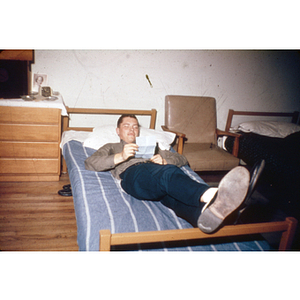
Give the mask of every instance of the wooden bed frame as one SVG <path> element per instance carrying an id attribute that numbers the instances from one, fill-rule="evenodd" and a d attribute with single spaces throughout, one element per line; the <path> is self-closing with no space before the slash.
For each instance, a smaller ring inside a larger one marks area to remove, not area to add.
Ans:
<path id="1" fill-rule="evenodd" d="M 279 250 L 289 250 L 292 244 L 294 235 L 297 225 L 297 220 L 291 216 L 282 221 L 236 225 L 231 225 L 225 226 L 216 232 L 217 233 L 209 234 L 203 233 L 200 229 L 196 228 L 171 230 L 157 231 L 139 232 L 119 233 L 111 234 L 110 230 L 100 230 L 100 251 L 110 251 L 112 245 L 123 245 L 138 244 L 160 242 L 180 241 L 195 240 L 200 240 L 224 237 L 239 236 L 257 234 L 275 232 L 282 232 L 280 241 Z"/>
<path id="2" fill-rule="evenodd" d="M 225 128 L 225 132 L 229 132 L 231 127 L 232 127 L 232 121 L 234 116 L 252 116 L 273 117 L 290 117 L 291 119 L 291 123 L 296 123 L 296 125 L 299 121 L 299 112 L 297 111 L 292 112 L 294 113 L 289 113 L 269 112 L 264 112 L 244 111 L 236 111 L 232 109 L 229 109 Z M 232 133 L 231 135 L 234 135 L 235 137 L 232 153 L 235 157 L 238 157 L 239 143 L 239 137 L 242 135 Z"/>
<path id="3" fill-rule="evenodd" d="M 198 228 L 142 232 L 135 232 L 111 234 L 110 230 L 100 230 L 100 251 L 110 251 L 112 245 L 121 245 L 138 244 L 159 242 L 176 241 L 196 240 L 213 238 L 248 235 L 275 232 L 282 232 L 279 248 L 279 250 L 287 250 L 291 247 L 298 222 L 295 218 L 289 217 L 283 221 L 248 224 L 225 226 L 213 234 L 208 234 L 204 233 Z M 156 115 L 156 110 L 136 110 L 114 109 L 98 109 L 72 108 L 66 107 L 69 116 L 63 116 L 63 131 L 69 130 L 86 131 L 92 131 L 93 128 L 87 127 L 69 127 L 69 118 L 70 114 L 97 114 L 120 115 L 126 113 L 138 115 L 145 115 L 150 116 L 150 124 L 149 128 L 155 129 Z M 66 164 L 63 158 L 63 172 L 67 172 Z"/>
<path id="4" fill-rule="evenodd" d="M 225 130 L 227 133 L 232 125 L 233 116 L 234 117 L 235 115 L 252 116 L 259 116 L 278 117 L 291 117 L 291 123 L 297 123 L 298 121 L 299 116 L 299 112 L 297 111 L 292 112 L 294 113 L 289 113 L 269 112 L 264 112 L 244 111 L 236 111 L 232 109 L 229 109 L 226 123 Z"/>

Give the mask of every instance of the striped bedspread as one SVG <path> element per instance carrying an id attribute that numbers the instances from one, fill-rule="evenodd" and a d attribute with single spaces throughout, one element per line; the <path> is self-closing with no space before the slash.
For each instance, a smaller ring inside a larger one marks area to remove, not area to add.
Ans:
<path id="1" fill-rule="evenodd" d="M 99 250 L 99 230 L 104 229 L 110 229 L 112 233 L 150 231 L 173 229 L 191 228 L 192 226 L 184 220 L 176 216 L 172 210 L 164 206 L 158 201 L 137 200 L 123 191 L 118 180 L 113 177 L 110 172 L 96 172 L 85 170 L 84 163 L 85 159 L 94 153 L 94 149 L 83 147 L 82 143 L 78 141 L 72 140 L 63 145 L 63 154 L 66 161 L 72 188 L 77 225 L 77 239 L 80 251 L 95 251 Z M 251 251 L 271 250 L 269 245 L 264 239 L 250 240 L 239 240 L 235 238 L 235 240 L 210 240 L 194 242 L 168 243 L 161 243 L 149 245 L 137 245 L 132 248 L 117 248 L 114 250 L 144 250 L 169 251 Z M 183 171 L 196 181 L 201 181 L 202 179 L 188 167 L 184 166 Z"/>

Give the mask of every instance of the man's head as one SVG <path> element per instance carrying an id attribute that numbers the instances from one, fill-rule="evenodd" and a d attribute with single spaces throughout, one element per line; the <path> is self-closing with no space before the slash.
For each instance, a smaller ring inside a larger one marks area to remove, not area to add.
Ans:
<path id="1" fill-rule="evenodd" d="M 135 115 L 131 114 L 123 114 L 119 119 L 117 123 L 117 126 L 116 131 L 121 140 L 125 141 L 127 143 L 135 143 L 137 135 L 138 137 L 139 135 L 139 127 L 140 127 L 137 119 Z"/>

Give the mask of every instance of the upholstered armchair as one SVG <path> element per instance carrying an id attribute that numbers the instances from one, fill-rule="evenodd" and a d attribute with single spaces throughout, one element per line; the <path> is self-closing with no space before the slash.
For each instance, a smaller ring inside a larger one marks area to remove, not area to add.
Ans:
<path id="1" fill-rule="evenodd" d="M 217 142 L 218 136 L 227 135 L 232 135 L 236 137 L 236 144 L 238 144 L 238 135 L 217 129 L 216 102 L 215 98 L 209 97 L 187 96 L 167 95 L 165 98 L 165 125 L 161 127 L 163 130 L 173 132 L 177 135 L 176 144 L 174 147 L 177 152 L 184 155 L 188 160 L 191 168 L 195 171 L 226 171 L 231 169 L 239 164 L 239 159 L 233 155 L 218 147 Z"/>

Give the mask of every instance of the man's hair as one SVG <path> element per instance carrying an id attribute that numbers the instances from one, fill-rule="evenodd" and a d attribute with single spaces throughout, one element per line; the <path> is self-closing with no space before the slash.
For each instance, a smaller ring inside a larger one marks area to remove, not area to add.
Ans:
<path id="1" fill-rule="evenodd" d="M 134 114 L 122 114 L 118 120 L 117 123 L 117 127 L 120 127 L 120 125 L 123 121 L 124 118 L 128 117 L 136 119 L 138 123 L 138 126 L 140 126 L 137 118 Z"/>

